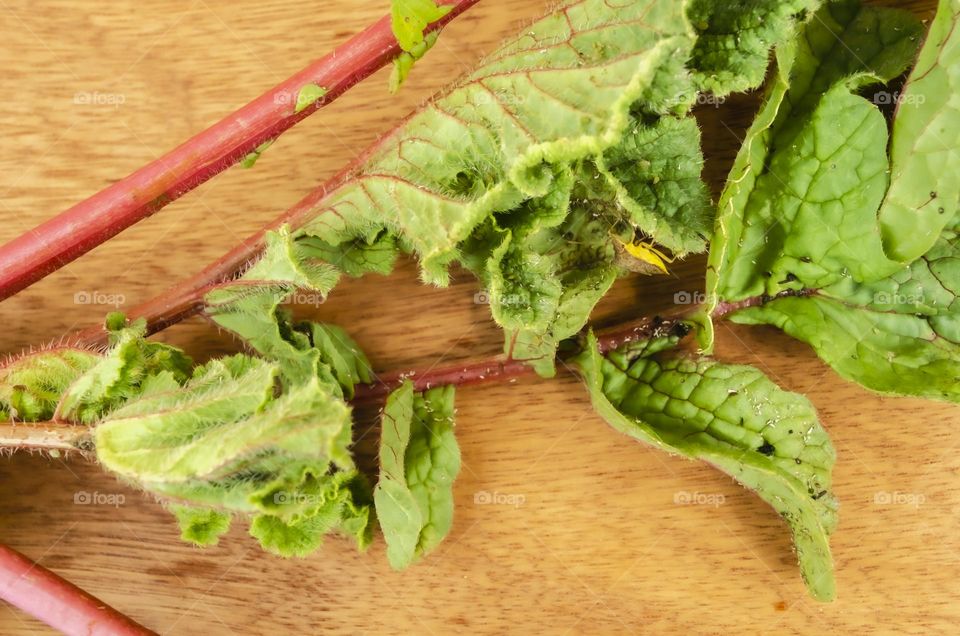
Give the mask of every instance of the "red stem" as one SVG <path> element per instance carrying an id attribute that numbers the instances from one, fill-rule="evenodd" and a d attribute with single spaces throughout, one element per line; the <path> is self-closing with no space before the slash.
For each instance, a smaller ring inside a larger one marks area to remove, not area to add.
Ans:
<path id="1" fill-rule="evenodd" d="M 490 383 L 516 378 L 531 373 L 533 368 L 523 361 L 511 360 L 499 357 L 489 360 L 418 371 L 392 372 L 379 376 L 374 384 L 357 386 L 353 402 L 357 404 L 369 404 L 381 401 L 408 379 L 412 382 L 416 391 L 422 391 L 439 386 L 461 386 Z M 598 346 L 601 353 L 607 353 L 625 344 L 668 333 L 683 321 L 683 316 L 679 314 L 671 317 L 642 318 L 636 321 L 601 331 L 597 334 Z M 689 313 L 693 313 L 700 307 L 694 307 Z"/>
<path id="2" fill-rule="evenodd" d="M 334 100 L 354 85 L 392 61 L 401 51 L 391 29 L 390 16 L 385 16 L 335 50 L 203 132 L 127 177 L 0 247 L 0 301 L 27 287 L 155 212 L 244 158 L 262 144 L 274 139 L 298 122 Z M 328 89 L 326 95 L 311 106 L 298 113 L 294 112 L 300 88 L 311 83 Z M 441 0 L 441 4 L 451 4 L 454 8 L 443 18 L 427 29 L 437 30 L 480 0 Z"/>
<path id="3" fill-rule="evenodd" d="M 142 636 L 155 634 L 88 593 L 7 546 L 0 544 L 0 598 L 58 630 L 71 636 Z"/>
<path id="4" fill-rule="evenodd" d="M 520 377 L 533 371 L 532 367 L 522 361 L 510 360 L 498 355 L 495 359 L 420 371 L 392 372 L 380 375 L 374 384 L 357 386 L 353 402 L 363 404 L 374 403 L 382 400 L 409 378 L 413 383 L 416 391 L 423 391 L 438 386 L 450 385 L 460 386 L 489 383 Z M 632 322 L 614 326 L 597 332 L 598 349 L 602 355 L 629 343 L 666 335 L 671 333 L 684 337 L 689 332 L 680 325 L 704 309 L 702 305 L 696 305 L 656 316 L 641 318 Z M 765 295 L 748 298 L 740 301 L 719 303 L 712 313 L 713 319 L 720 320 L 737 311 L 760 306 L 778 298 L 810 296 L 814 290 L 785 290 L 774 296 Z M 569 358 L 571 354 L 560 356 L 560 361 Z"/>
<path id="5" fill-rule="evenodd" d="M 146 318 L 149 333 L 156 333 L 202 311 L 204 296 L 213 288 L 234 277 L 262 252 L 265 233 L 287 224 L 295 229 L 314 216 L 319 203 L 330 193 L 345 183 L 390 136 L 386 134 L 366 149 L 344 168 L 271 222 L 241 242 L 225 255 L 190 278 L 176 284 L 152 299 L 125 312 L 130 320 Z M 68 340 L 79 345 L 92 346 L 103 345 L 106 341 L 106 331 L 99 325 L 81 331 Z"/>

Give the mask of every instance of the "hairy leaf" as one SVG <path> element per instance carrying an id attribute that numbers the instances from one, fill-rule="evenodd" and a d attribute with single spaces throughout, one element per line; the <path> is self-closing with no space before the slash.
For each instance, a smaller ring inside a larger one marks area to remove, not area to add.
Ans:
<path id="1" fill-rule="evenodd" d="M 0 368 L 0 418 L 28 422 L 45 421 L 51 418 L 62 395 L 77 378 L 97 364 L 102 357 L 92 352 L 74 348 L 59 347 L 28 354 L 11 359 Z"/>
<path id="2" fill-rule="evenodd" d="M 252 516 L 251 531 L 266 549 L 288 556 L 303 555 L 310 545 L 319 547 L 324 533 L 336 529 L 357 536 L 363 546 L 369 542 L 369 494 L 363 496 L 364 482 L 354 469 L 349 447 L 351 440 L 351 411 L 329 384 L 317 376 L 277 393 L 281 365 L 242 355 L 213 361 L 198 369 L 186 386 L 148 393 L 113 411 L 93 429 L 97 455 L 105 468 L 173 505 L 186 539 L 206 545 L 226 530 L 229 514 Z M 278 528 L 287 528 L 299 538 L 284 541 L 277 538 Z"/>
<path id="3" fill-rule="evenodd" d="M 343 390 L 346 398 L 352 398 L 354 394 L 354 389 L 357 384 L 371 384 L 373 377 L 372 368 L 364 353 L 343 328 L 333 325 L 310 323 L 311 337 L 312 346 L 319 351 L 320 361 L 328 366 L 333 376 Z"/>
<path id="4" fill-rule="evenodd" d="M 93 423 L 109 412 L 148 389 L 155 390 L 158 384 L 185 382 L 192 370 L 192 360 L 178 349 L 161 343 L 145 341 L 146 322 L 142 319 L 126 327 L 124 317 L 120 315 L 109 318 L 115 321 L 107 327 L 116 327 L 110 331 L 111 348 L 99 361 L 74 380 L 61 396 L 54 417 L 60 420 L 87 423 Z"/>
<path id="5" fill-rule="evenodd" d="M 422 394 L 414 393 L 412 382 L 407 382 L 390 395 L 384 410 L 380 451 L 380 478 L 374 493 L 377 514 L 387 542 L 387 554 L 392 568 L 403 569 L 431 551 L 442 541 L 452 527 L 453 511 L 452 486 L 460 467 L 460 452 L 453 433 L 454 387 L 433 389 Z"/>
<path id="6" fill-rule="evenodd" d="M 689 9 L 690 18 L 699 35 L 693 53 L 693 62 L 698 86 L 719 96 L 733 92 L 747 90 L 761 83 L 766 73 L 770 48 L 782 41 L 783 33 L 790 31 L 795 14 L 805 12 L 813 12 L 821 3 L 817 0 L 692 0 Z"/>
<path id="7" fill-rule="evenodd" d="M 835 452 L 808 399 L 782 390 L 755 368 L 722 364 L 706 358 L 665 357 L 658 354 L 674 346 L 677 340 L 667 338 L 628 345 L 605 356 L 600 355 L 595 338 L 591 334 L 585 352 L 576 360 L 590 391 L 594 408 L 617 430 L 667 452 L 710 463 L 756 493 L 779 512 L 792 529 L 801 571 L 811 594 L 819 600 L 830 600 L 836 595 L 828 537 L 836 525 L 836 502 L 830 491 Z"/>
<path id="8" fill-rule="evenodd" d="M 290 234 L 286 253 L 319 268 L 318 258 L 333 265 L 310 288 L 328 292 L 338 271 L 353 275 L 390 271 L 397 249 L 418 255 L 426 282 L 447 284 L 449 264 L 458 262 L 475 273 L 488 290 L 494 319 L 506 329 L 505 350 L 550 376 L 558 340 L 584 324 L 593 306 L 620 272 L 639 267 L 617 247 L 641 238 L 679 257 L 703 250 L 711 230 L 709 197 L 699 175 L 703 165 L 697 123 L 688 115 L 700 85 L 722 92 L 756 86 L 762 73 L 734 83 L 726 76 L 765 66 L 769 48 L 789 35 L 792 20 L 815 2 L 798 0 L 786 6 L 771 2 L 749 2 L 749 38 L 737 39 L 730 29 L 744 10 L 740 3 L 711 5 L 660 0 L 570 1 L 496 50 L 459 84 L 430 101 L 367 153 L 365 163 L 316 203 L 306 223 Z M 271 283 L 265 268 L 255 267 L 234 285 L 207 296 L 214 320 L 248 340 L 260 338 L 255 332 L 240 333 L 241 315 L 253 311 L 269 322 L 272 312 L 240 306 L 250 294 L 259 297 Z M 422 45 L 423 27 L 437 17 L 432 0 L 394 3 L 394 26 L 406 51 Z M 275 281 L 281 294 L 303 285 L 287 273 Z M 596 220 L 586 241 L 578 240 L 585 214 Z M 727 65 L 714 53 L 723 47 L 734 53 Z M 700 37 L 712 41 L 694 52 Z M 276 245 L 264 257 L 274 261 Z M 265 338 L 277 342 L 271 329 Z"/>
<path id="9" fill-rule="evenodd" d="M 320 547 L 326 534 L 335 531 L 354 538 L 359 549 L 365 549 L 371 544 L 373 527 L 371 516 L 372 503 L 369 485 L 363 476 L 354 472 L 343 472 L 325 480 L 322 488 L 316 489 L 308 496 L 311 505 L 293 516 L 272 514 L 256 515 L 251 524 L 250 533 L 268 551 L 283 557 L 305 557 Z"/>
<path id="10" fill-rule="evenodd" d="M 181 529 L 181 540 L 203 547 L 217 545 L 221 536 L 229 530 L 231 519 L 230 514 L 211 509 L 193 508 L 186 506 L 171 504 L 168 508 L 175 517 Z"/>

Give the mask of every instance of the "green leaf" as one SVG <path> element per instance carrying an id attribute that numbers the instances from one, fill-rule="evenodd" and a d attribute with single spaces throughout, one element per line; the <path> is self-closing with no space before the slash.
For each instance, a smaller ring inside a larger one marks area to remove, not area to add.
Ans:
<path id="1" fill-rule="evenodd" d="M 426 35 L 421 42 L 412 47 L 409 51 L 405 51 L 394 59 L 394 67 L 391 74 L 389 85 L 389 89 L 391 93 L 397 93 L 407 78 L 416 62 L 423 58 L 426 54 L 435 44 L 438 38 L 439 33 L 435 31 Z"/>
<path id="2" fill-rule="evenodd" d="M 28 422 L 45 421 L 51 419 L 62 395 L 77 378 L 97 364 L 101 357 L 93 352 L 67 347 L 59 347 L 11 358 L 0 369 L 0 418 Z"/>
<path id="3" fill-rule="evenodd" d="M 820 357 L 844 377 L 876 391 L 960 402 L 960 237 L 956 228 L 947 230 L 929 253 L 892 277 L 872 283 L 858 283 L 849 279 L 823 290 L 815 296 L 777 299 L 763 306 L 737 313 L 731 319 L 744 324 L 771 324 L 814 347 Z"/>
<path id="4" fill-rule="evenodd" d="M 944 228 L 931 250 L 908 266 L 887 256 L 882 218 L 892 197 L 905 193 L 906 165 L 915 165 L 916 185 L 931 195 L 931 170 L 922 163 L 939 156 L 935 179 L 941 179 L 943 192 L 949 194 L 955 180 L 933 139 L 922 140 L 928 130 L 949 124 L 951 114 L 938 92 L 948 79 L 930 85 L 922 71 L 939 74 L 930 52 L 931 47 L 952 51 L 942 25 L 935 28 L 921 57 L 921 65 L 901 102 L 895 119 L 892 159 L 887 159 L 888 134 L 883 116 L 875 106 L 852 91 L 875 79 L 887 80 L 903 72 L 919 40 L 919 23 L 902 13 L 872 8 L 859 9 L 851 2 L 828 6 L 829 15 L 809 23 L 796 51 L 788 47 L 781 54 L 781 74 L 736 163 L 723 198 L 708 273 L 708 296 L 714 305 L 759 297 L 763 305 L 736 312 L 731 319 L 745 324 L 771 324 L 810 344 L 840 375 L 879 392 L 960 401 L 960 345 L 956 227 L 952 209 L 933 225 L 910 210 L 917 231 L 901 228 L 905 246 L 915 239 L 926 245 L 927 228 Z M 917 134 L 917 144 L 933 153 L 900 151 L 910 130 Z M 840 48 L 833 34 L 842 33 Z"/>
<path id="5" fill-rule="evenodd" d="M 369 237 L 361 237 L 336 245 L 332 245 L 314 237 L 306 236 L 297 241 L 303 249 L 302 255 L 331 265 L 350 277 L 361 277 L 370 273 L 387 275 L 392 272 L 399 253 L 397 238 L 381 230 Z"/>
<path id="6" fill-rule="evenodd" d="M 95 427 L 93 436 L 99 461 L 106 469 L 172 505 L 187 540 L 210 545 L 226 528 L 231 514 L 251 517 L 251 531 L 268 550 L 287 556 L 302 556 L 321 544 L 323 535 L 332 529 L 355 537 L 362 548 L 369 544 L 371 495 L 365 480 L 355 470 L 350 451 L 352 424 L 350 410 L 330 383 L 318 375 L 278 392 L 282 364 L 240 355 L 213 361 L 195 370 L 194 377 L 182 387 L 178 385 L 152 390 L 114 410 Z M 349 345 L 338 344 L 325 350 L 343 355 L 341 373 L 359 372 L 348 364 Z"/>
<path id="7" fill-rule="evenodd" d="M 251 524 L 250 533 L 269 552 L 285 557 L 306 557 L 322 545 L 324 536 L 331 532 L 336 531 L 355 538 L 359 549 L 366 549 L 372 540 L 371 507 L 371 497 L 366 479 L 354 472 L 344 472 L 324 480 L 323 486 L 308 497 L 312 507 L 290 517 L 267 514 L 256 515 Z"/>
<path id="8" fill-rule="evenodd" d="M 127 327 L 122 327 L 110 332 L 111 349 L 98 361 L 74 380 L 61 396 L 54 417 L 64 421 L 92 423 L 140 394 L 146 389 L 155 390 L 157 381 L 165 384 L 172 380 L 178 383 L 186 381 L 192 370 L 192 361 L 179 349 L 160 343 L 145 341 L 146 323 L 142 319 Z"/>
<path id="9" fill-rule="evenodd" d="M 262 465 L 266 474 L 270 466 L 283 471 L 299 462 L 322 475 L 331 462 L 343 468 L 353 468 L 347 448 L 351 423 L 349 408 L 317 380 L 294 388 L 276 400 L 272 398 L 278 370 L 274 365 L 259 363 L 239 377 L 212 385 L 209 372 L 188 384 L 185 391 L 133 402 L 113 413 L 96 427 L 94 436 L 99 460 L 113 472 L 147 483 L 215 482 L 248 472 L 255 466 Z M 289 467 L 280 466 L 281 460 L 289 462 Z"/>
<path id="10" fill-rule="evenodd" d="M 865 87 L 900 76 L 914 56 L 922 27 L 912 15 L 902 11 L 861 6 L 846 0 L 825 5 L 792 43 L 778 50 L 778 73 L 740 151 L 721 199 L 707 273 L 708 311 L 719 303 L 830 285 L 850 276 L 858 280 L 877 280 L 903 267 L 885 256 L 876 216 L 889 183 L 886 121 L 877 107 L 856 93 Z"/>
<path id="11" fill-rule="evenodd" d="M 231 519 L 231 515 L 216 510 L 194 508 L 172 504 L 167 507 L 175 517 L 181 529 L 181 540 L 203 547 L 217 545 L 221 536 L 229 530 Z"/>
<path id="12" fill-rule="evenodd" d="M 696 81 L 699 88 L 721 97 L 733 92 L 749 90 L 762 82 L 766 74 L 770 49 L 783 39 L 783 34 L 790 31 L 795 15 L 815 11 L 822 3 L 818 0 L 729 0 L 718 2 L 714 0 L 692 0 L 689 5 L 688 14 L 698 36 L 692 55 L 692 65 L 696 70 Z"/>
<path id="13" fill-rule="evenodd" d="M 615 429 L 669 453 L 704 461 L 728 474 L 774 507 L 792 528 L 802 576 L 813 596 L 819 600 L 832 600 L 836 594 L 828 536 L 836 528 L 836 502 L 830 490 L 835 453 L 825 430 L 821 427 L 813 407 L 805 397 L 782 390 L 755 368 L 723 364 L 704 358 L 665 357 L 659 354 L 677 344 L 676 337 L 628 345 L 603 357 L 598 351 L 596 340 L 591 333 L 584 353 L 576 359 L 591 395 L 594 408 Z"/>
<path id="14" fill-rule="evenodd" d="M 891 183 L 879 215 L 884 246 L 892 258 L 908 264 L 931 249 L 944 229 L 957 214 L 960 195 L 960 105 L 956 97 L 960 92 L 960 33 L 956 27 L 960 15 L 960 0 L 940 0 L 938 10 L 916 64 L 899 99 L 891 146 Z"/>
<path id="15" fill-rule="evenodd" d="M 425 42 L 424 32 L 427 26 L 447 15 L 453 8 L 448 5 L 438 6 L 436 0 L 391 0 L 391 24 L 392 30 L 402 50 L 410 53 Z"/>
<path id="16" fill-rule="evenodd" d="M 301 228 L 269 237 L 263 265 L 256 263 L 243 277 L 207 295 L 207 315 L 272 360 L 284 360 L 284 381 L 296 382 L 316 372 L 302 338 L 276 315 L 282 297 L 299 288 L 329 292 L 341 272 L 352 276 L 390 271 L 399 250 L 419 257 L 423 281 L 443 286 L 449 282 L 449 265 L 459 263 L 475 273 L 490 293 L 493 318 L 505 328 L 505 351 L 529 362 L 543 375 L 552 375 L 557 344 L 585 323 L 592 308 L 620 272 L 646 268 L 646 273 L 661 273 L 622 250 L 624 243 L 642 240 L 669 259 L 705 250 L 712 224 L 709 196 L 700 176 L 703 165 L 698 125 L 690 114 L 699 85 L 751 88 L 760 81 L 769 48 L 792 34 L 791 23 L 814 0 L 796 0 L 786 5 L 759 1 L 694 7 L 670 0 L 571 1 L 500 47 L 454 87 L 427 102 L 398 129 L 383 137 L 358 168 L 314 204 Z M 398 61 L 396 81 L 434 40 L 422 38 L 425 25 L 443 14 L 431 0 L 393 3 L 394 26 L 406 52 Z M 732 63 L 726 68 L 718 56 L 695 50 L 700 37 L 711 40 L 708 50 L 729 49 Z M 748 4 L 750 37 L 738 39 L 729 32 Z M 752 77 L 733 86 L 721 75 L 750 66 Z"/>
<path id="17" fill-rule="evenodd" d="M 259 159 L 263 152 L 273 144 L 275 140 L 271 139 L 259 145 L 242 159 L 239 164 L 241 168 L 248 169 L 252 168 Z"/>
<path id="18" fill-rule="evenodd" d="M 433 389 L 422 394 L 415 394 L 412 383 L 407 382 L 390 395 L 384 410 L 380 454 L 380 479 L 374 492 L 376 511 L 387 542 L 387 553 L 391 566 L 396 569 L 404 569 L 439 545 L 452 526 L 453 514 L 452 484 L 460 469 L 460 452 L 453 433 L 453 386 Z"/>
<path id="19" fill-rule="evenodd" d="M 283 379 L 290 384 L 297 384 L 318 375 L 319 354 L 311 345 L 308 335 L 293 329 L 290 320 L 278 311 L 280 304 L 299 289 L 316 294 L 316 299 L 322 301 L 339 279 L 339 272 L 331 265 L 317 261 L 311 246 L 294 241 L 286 227 L 276 232 L 268 232 L 265 239 L 266 247 L 263 257 L 250 268 L 241 280 L 223 284 L 205 295 L 205 313 L 218 325 L 234 333 L 260 354 L 281 364 Z"/>
<path id="20" fill-rule="evenodd" d="M 329 325 L 310 323 L 312 345 L 320 352 L 320 361 L 329 367 L 332 374 L 342 388 L 347 399 L 353 397 L 356 384 L 370 384 L 374 378 L 371 366 L 364 353 L 353 339 L 349 336 L 345 330 L 334 325 Z"/>

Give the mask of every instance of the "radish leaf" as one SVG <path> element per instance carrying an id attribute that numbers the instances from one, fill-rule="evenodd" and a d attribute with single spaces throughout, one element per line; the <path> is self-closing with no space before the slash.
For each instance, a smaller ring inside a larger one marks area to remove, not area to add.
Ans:
<path id="1" fill-rule="evenodd" d="M 704 358 L 667 357 L 660 354 L 676 345 L 677 338 L 666 338 L 631 344 L 604 356 L 598 352 L 596 339 L 590 335 L 585 352 L 575 360 L 589 389 L 595 410 L 615 429 L 667 452 L 707 462 L 755 492 L 779 512 L 792 528 L 802 575 L 812 595 L 819 600 L 831 600 L 836 593 L 828 538 L 837 524 L 837 504 L 830 490 L 835 451 L 810 402 L 803 396 L 780 389 L 756 368 L 723 364 Z"/>

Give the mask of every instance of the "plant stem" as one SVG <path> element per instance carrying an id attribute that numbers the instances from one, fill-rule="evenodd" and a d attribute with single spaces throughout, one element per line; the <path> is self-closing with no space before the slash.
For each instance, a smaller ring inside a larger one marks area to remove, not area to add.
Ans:
<path id="1" fill-rule="evenodd" d="M 15 451 L 20 450 L 54 452 L 63 452 L 84 451 L 89 449 L 91 445 L 88 427 L 52 422 L 43 422 L 39 423 L 0 423 L 0 449 Z"/>
<path id="2" fill-rule="evenodd" d="M 532 373 L 532 367 L 524 362 L 499 356 L 489 360 L 418 371 L 390 372 L 379 376 L 373 384 L 357 386 L 353 401 L 360 404 L 375 403 L 385 398 L 406 380 L 412 381 L 416 392 L 444 385 L 461 386 L 490 383 L 516 378 Z M 672 333 L 685 337 L 687 329 L 677 329 L 687 320 L 704 310 L 704 305 L 697 304 L 660 315 L 644 318 L 598 331 L 597 336 L 599 353 L 605 354 L 629 343 L 667 335 Z M 815 290 L 785 290 L 774 296 L 762 295 L 735 302 L 723 302 L 718 304 L 712 314 L 713 320 L 720 320 L 737 311 L 763 305 L 779 298 L 811 296 Z M 558 361 L 562 362 L 578 354 L 579 350 L 558 355 Z"/>
<path id="3" fill-rule="evenodd" d="M 385 16 L 332 52 L 299 72 L 258 98 L 163 156 L 118 182 L 13 240 L 0 248 L 0 300 L 5 299 L 51 273 L 160 209 L 246 157 L 262 145 L 275 139 L 295 124 L 334 100 L 354 85 L 392 61 L 401 51 L 391 29 L 390 16 Z M 311 106 L 295 113 L 300 89 L 309 83 L 322 87 L 328 92 Z M 427 28 L 436 31 L 480 0 L 440 0 L 454 7 L 445 17 Z"/>
<path id="4" fill-rule="evenodd" d="M 146 318 L 148 334 L 156 333 L 202 311 L 204 296 L 215 287 L 233 278 L 257 257 L 264 247 L 264 238 L 267 232 L 288 224 L 294 230 L 314 216 L 319 202 L 349 179 L 354 173 L 389 137 L 384 135 L 339 172 L 311 192 L 292 207 L 252 235 L 246 238 L 225 255 L 193 276 L 174 285 L 152 299 L 125 312 L 130 320 Z M 107 335 L 101 325 L 96 325 L 68 337 L 67 341 L 86 346 L 99 346 L 106 343 Z"/>
<path id="5" fill-rule="evenodd" d="M 532 373 L 533 369 L 528 363 L 499 356 L 490 360 L 430 369 L 423 371 L 392 372 L 379 376 L 374 384 L 357 386 L 353 400 L 354 404 L 371 404 L 383 400 L 406 380 L 411 380 L 416 391 L 422 391 L 439 386 L 463 386 L 499 382 L 516 378 Z M 606 353 L 628 343 L 668 334 L 685 318 L 687 312 L 670 317 L 657 316 L 642 319 L 601 331 L 597 334 L 598 346 L 601 353 Z M 577 351 L 560 355 L 558 360 L 562 362 L 576 355 Z M 699 307 L 694 307 L 688 313 L 692 315 Z"/>
<path id="6" fill-rule="evenodd" d="M 88 593 L 7 546 L 0 544 L 0 598 L 58 630 L 72 636 L 142 636 L 155 634 Z"/>

